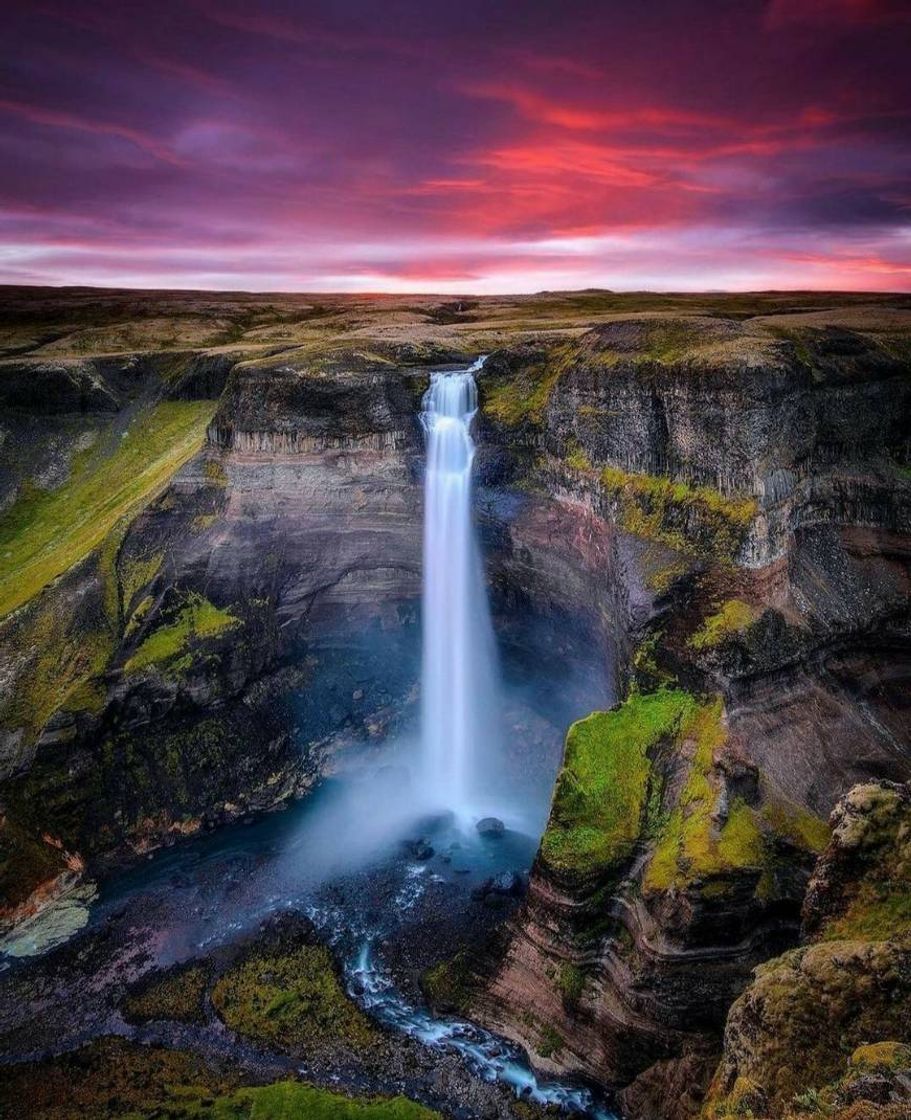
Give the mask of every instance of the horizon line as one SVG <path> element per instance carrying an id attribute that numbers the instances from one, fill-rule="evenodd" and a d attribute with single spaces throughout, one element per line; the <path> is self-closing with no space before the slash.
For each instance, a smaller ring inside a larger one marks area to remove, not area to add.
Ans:
<path id="1" fill-rule="evenodd" d="M 640 288 L 620 289 L 608 287 L 556 288 L 481 294 L 469 291 L 452 293 L 429 289 L 416 289 L 407 291 L 315 289 L 309 288 L 291 289 L 219 288 L 168 286 L 135 286 L 129 285 L 26 283 L 0 280 L 0 292 L 12 289 L 31 291 L 77 292 L 81 291 L 241 295 L 262 296 L 313 296 L 345 298 L 407 298 L 430 297 L 449 300 L 468 299 L 488 301 L 505 298 L 530 297 L 550 295 L 595 295 L 634 296 L 638 295 L 669 296 L 801 295 L 864 296 L 883 298 L 911 296 L 911 288 L 890 290 L 855 288 L 808 287 L 783 288 L 731 288 L 675 289 Z"/>

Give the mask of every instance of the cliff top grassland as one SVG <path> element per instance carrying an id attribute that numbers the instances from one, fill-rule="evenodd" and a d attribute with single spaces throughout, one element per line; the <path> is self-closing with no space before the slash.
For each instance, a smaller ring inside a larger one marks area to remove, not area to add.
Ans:
<path id="1" fill-rule="evenodd" d="M 689 370 L 727 370 L 746 378 L 758 362 L 774 368 L 785 352 L 793 370 L 828 368 L 831 376 L 864 377 L 877 362 L 911 363 L 911 297 L 892 295 L 797 293 L 707 294 L 615 293 L 600 290 L 520 296 L 456 298 L 54 289 L 0 288 L 0 406 L 12 419 L 12 429 L 0 447 L 0 617 L 13 611 L 91 552 L 118 520 L 141 509 L 200 447 L 223 385 L 185 383 L 195 356 L 237 367 L 236 381 L 266 362 L 273 369 L 284 360 L 296 369 L 368 369 L 459 360 L 508 348 L 506 362 L 494 362 L 482 386 L 485 414 L 505 426 L 540 425 L 555 388 L 570 370 L 588 368 L 607 377 L 614 366 L 632 363 L 682 376 Z M 725 559 L 734 556 L 756 511 L 754 496 L 604 461 L 577 446 L 565 448 L 564 459 L 571 468 L 596 470 L 627 531 Z M 596 431 L 600 422 L 581 405 L 579 419 Z M 900 448 L 895 470 L 908 471 Z"/>
<path id="2" fill-rule="evenodd" d="M 655 357 L 680 357 L 691 344 L 706 345 L 705 330 L 686 323 L 690 317 L 708 317 L 749 324 L 753 333 L 771 338 L 834 327 L 877 336 L 885 346 L 903 348 L 896 340 L 906 337 L 911 323 L 911 300 L 908 296 L 841 293 L 778 293 L 714 294 L 616 293 L 608 291 L 548 292 L 519 296 L 463 297 L 154 291 L 125 291 L 101 289 L 0 287 L 0 358 L 25 357 L 47 361 L 162 350 L 210 350 L 246 351 L 249 357 L 336 341 L 375 341 L 413 345 L 444 344 L 470 353 L 489 352 L 506 342 L 540 338 L 571 339 L 596 326 L 636 316 L 651 319 L 645 351 Z"/>

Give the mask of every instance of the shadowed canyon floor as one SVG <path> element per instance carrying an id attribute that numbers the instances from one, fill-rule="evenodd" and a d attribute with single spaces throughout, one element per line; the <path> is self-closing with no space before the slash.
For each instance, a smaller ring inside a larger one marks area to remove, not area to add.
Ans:
<path id="1" fill-rule="evenodd" d="M 910 818 L 911 298 L 814 293 L 675 296 L 586 292 L 475 299 L 4 289 L 0 303 L 0 899 L 5 970 L 0 974 L 0 1108 L 35 1116 L 192 1116 L 535 1117 L 551 1106 L 651 1120 L 835 1116 L 842 1120 L 898 1120 L 911 1108 Z M 503 676 L 501 775 L 490 789 L 508 830 L 487 838 L 440 818 L 372 831 L 376 807 L 408 802 L 419 702 L 424 452 L 419 407 L 433 370 L 463 367 L 479 355 L 474 505 Z"/>

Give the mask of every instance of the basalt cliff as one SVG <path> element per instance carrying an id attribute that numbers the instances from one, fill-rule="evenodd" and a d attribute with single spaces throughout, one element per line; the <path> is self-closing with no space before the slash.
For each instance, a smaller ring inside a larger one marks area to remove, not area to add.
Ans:
<path id="1" fill-rule="evenodd" d="M 783 1117 L 815 1100 L 853 1120 L 899 1117 L 909 1098 L 908 785 L 911 774 L 911 471 L 911 304 L 891 297 L 624 297 L 601 293 L 464 301 L 374 300 L 7 292 L 0 366 L 0 830 L 1 921 L 11 927 L 78 883 L 206 829 L 282 806 L 382 737 L 417 697 L 423 444 L 417 412 L 431 369 L 489 354 L 479 378 L 478 512 L 497 630 L 514 651 L 560 669 L 597 661 L 613 677 L 602 709 L 573 722 L 524 903 L 484 944 L 470 943 L 424 975 L 424 992 L 522 1044 L 540 1069 L 582 1076 L 608 1089 L 629 1118 Z M 540 647 L 517 618 L 557 621 L 558 640 Z"/>

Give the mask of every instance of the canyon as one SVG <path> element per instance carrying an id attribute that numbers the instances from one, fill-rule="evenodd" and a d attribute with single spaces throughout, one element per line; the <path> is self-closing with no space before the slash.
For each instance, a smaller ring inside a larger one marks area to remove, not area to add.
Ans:
<path id="1" fill-rule="evenodd" d="M 596 1088 L 618 1115 L 637 1120 L 799 1115 L 808 1100 L 847 1120 L 898 1120 L 911 1098 L 909 851 L 911 755 L 911 377 L 911 302 L 906 297 L 800 294 L 666 296 L 588 292 L 458 300 L 8 289 L 0 322 L 0 916 L 8 947 L 76 896 L 174 852 L 316 798 L 326 782 L 377 759 L 413 717 L 419 699 L 424 447 L 420 407 L 432 374 L 487 358 L 477 373 L 475 507 L 493 619 L 507 677 L 539 694 L 519 710 L 505 752 L 510 780 L 542 822 L 528 879 L 498 908 L 463 891 L 465 916 L 446 933 L 428 917 L 427 945 L 409 963 L 414 998 L 485 1028 L 522 1050 L 538 1075 Z M 43 1024 L 25 1023 L 16 1005 L 48 982 L 40 957 L 15 959 L 0 977 L 9 1093 L 55 1078 L 86 1047 L 93 1082 L 150 1059 L 100 1031 L 55 1049 Z M 533 1099 L 475 1098 L 453 1071 L 450 1089 L 416 1078 L 406 1094 L 453 1116 L 542 1116 Z M 320 951 L 313 930 L 268 926 L 249 951 L 279 962 Z M 103 934 L 89 925 L 47 950 L 54 969 L 97 951 Z M 227 1019 L 227 976 L 204 958 L 199 998 Z M 128 990 L 177 981 L 183 1000 L 189 974 L 154 961 Z M 181 1027 L 158 1063 L 211 1058 Z M 207 1066 L 210 1096 L 249 1091 Z M 346 1019 L 346 1046 L 374 1028 Z M 289 1072 L 278 1062 L 257 1076 L 272 1083 Z M 808 1014 L 823 992 L 829 1017 Z M 130 1098 L 133 1113 L 162 1103 Z M 154 1020 L 174 1020 L 172 998 Z M 67 1115 L 50 1096 L 45 1115 Z"/>

